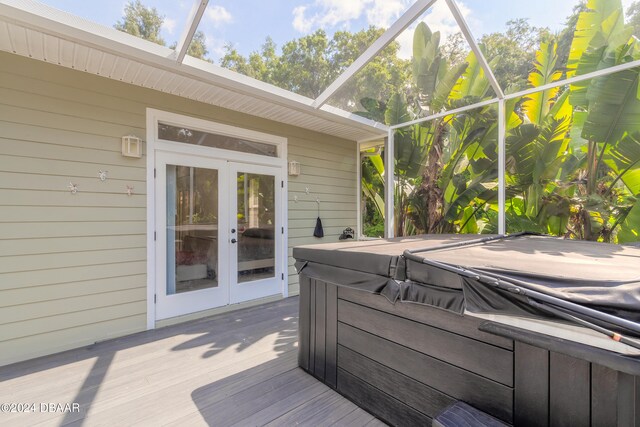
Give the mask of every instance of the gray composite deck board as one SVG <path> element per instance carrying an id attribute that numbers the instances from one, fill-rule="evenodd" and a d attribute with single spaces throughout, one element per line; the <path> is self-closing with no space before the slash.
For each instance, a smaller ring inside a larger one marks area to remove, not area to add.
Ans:
<path id="1" fill-rule="evenodd" d="M 313 377 L 297 367 L 298 331 L 298 298 L 289 298 L 280 301 L 104 342 L 90 346 L 0 368 L 0 401 L 22 403 L 80 403 L 80 413 L 0 413 L 0 425 L 53 425 L 57 426 L 124 425 L 271 425 L 349 425 L 353 426 L 380 425 L 377 419 Z"/>

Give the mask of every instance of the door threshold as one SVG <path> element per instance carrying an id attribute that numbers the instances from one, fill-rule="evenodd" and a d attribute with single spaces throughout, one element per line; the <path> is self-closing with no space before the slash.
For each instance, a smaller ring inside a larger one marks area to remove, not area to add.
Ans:
<path id="1" fill-rule="evenodd" d="M 156 320 L 155 324 L 155 328 L 159 328 L 211 316 L 214 315 L 251 307 L 266 303 L 280 300 L 284 298 L 282 294 L 279 294 L 239 303 L 231 304 L 215 308 L 196 312 L 161 320 Z"/>

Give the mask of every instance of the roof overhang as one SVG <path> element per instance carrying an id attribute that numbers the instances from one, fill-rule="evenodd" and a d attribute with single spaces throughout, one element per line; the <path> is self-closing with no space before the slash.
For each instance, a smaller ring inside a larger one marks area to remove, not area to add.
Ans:
<path id="1" fill-rule="evenodd" d="M 0 0 L 0 49 L 5 51 L 147 88 L 169 93 L 182 97 L 271 120 L 355 141 L 366 140 L 386 135 L 388 127 L 379 123 L 328 105 L 315 108 L 311 99 L 223 68 L 211 63 L 187 56 L 182 63 L 176 61 L 176 51 L 110 28 L 83 19 L 32 0 Z"/>

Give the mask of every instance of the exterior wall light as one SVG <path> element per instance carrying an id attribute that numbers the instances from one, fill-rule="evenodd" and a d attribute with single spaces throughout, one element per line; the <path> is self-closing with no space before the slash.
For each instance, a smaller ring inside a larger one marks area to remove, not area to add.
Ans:
<path id="1" fill-rule="evenodd" d="M 299 176 L 301 170 L 300 163 L 294 160 L 293 160 L 288 163 L 288 175 L 291 176 Z"/>
<path id="2" fill-rule="evenodd" d="M 134 135 L 122 136 L 122 156 L 127 157 L 142 158 L 142 140 Z"/>

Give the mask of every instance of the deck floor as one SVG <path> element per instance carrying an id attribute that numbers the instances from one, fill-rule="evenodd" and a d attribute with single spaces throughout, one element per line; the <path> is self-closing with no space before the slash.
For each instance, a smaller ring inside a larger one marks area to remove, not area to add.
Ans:
<path id="1" fill-rule="evenodd" d="M 0 426 L 52 425 L 96 425 L 111 426 L 130 425 L 221 426 L 298 425 L 321 426 L 328 425 L 372 426 L 384 424 L 297 367 L 297 297 L 142 333 L 0 368 L 0 403 L 37 404 L 34 413 L 0 413 Z M 79 412 L 59 412 L 60 407 L 47 407 L 50 411 L 43 411 L 42 403 L 65 404 L 79 403 Z"/>

